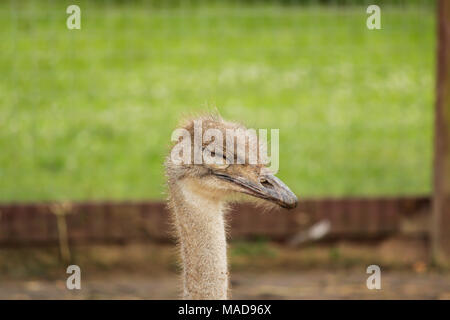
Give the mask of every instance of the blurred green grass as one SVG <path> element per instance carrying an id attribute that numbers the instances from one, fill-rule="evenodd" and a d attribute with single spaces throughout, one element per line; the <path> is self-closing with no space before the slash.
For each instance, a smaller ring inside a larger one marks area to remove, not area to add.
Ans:
<path id="1" fill-rule="evenodd" d="M 431 188 L 432 133 L 435 48 L 435 12 L 432 6 L 382 7 L 382 30 L 370 31 L 366 28 L 365 6 L 287 6 L 259 3 L 240 5 L 215 2 L 191 7 L 185 4 L 180 8 L 157 8 L 141 2 L 79 2 L 82 12 L 82 29 L 70 31 L 65 26 L 67 1 L 12 1 L 0 4 L 0 201 L 108 199 L 158 199 L 164 197 L 163 157 L 167 151 L 171 132 L 182 114 L 217 108 L 225 118 L 242 121 L 252 128 L 280 128 L 280 177 L 301 196 L 346 195 L 399 195 L 428 193 Z"/>

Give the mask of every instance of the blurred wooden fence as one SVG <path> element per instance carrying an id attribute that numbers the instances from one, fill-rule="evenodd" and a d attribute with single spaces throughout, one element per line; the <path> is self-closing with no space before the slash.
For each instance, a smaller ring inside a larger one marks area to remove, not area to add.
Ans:
<path id="1" fill-rule="evenodd" d="M 450 1 L 446 0 L 439 0 L 437 8 L 437 14 L 438 18 L 437 29 L 438 40 L 437 53 L 436 92 L 435 119 L 434 150 L 434 168 L 433 213 L 431 233 L 433 259 L 440 264 L 446 264 L 450 265 Z"/>
<path id="2" fill-rule="evenodd" d="M 58 243 L 63 236 L 70 244 L 91 243 L 122 243 L 140 241 L 171 241 L 169 215 L 163 202 L 148 202 L 98 203 L 90 202 L 88 203 L 42 204 L 18 204 L 0 205 L 0 246 L 39 245 Z M 236 205 L 229 214 L 231 239 L 261 236 L 276 240 L 286 240 L 318 222 L 328 220 L 330 228 L 326 238 L 373 239 L 399 232 L 401 219 L 410 217 L 420 212 L 430 212 L 430 199 L 425 197 L 411 198 L 380 198 L 320 199 L 303 200 L 296 209 L 290 211 L 284 210 L 264 211 L 249 204 Z"/>

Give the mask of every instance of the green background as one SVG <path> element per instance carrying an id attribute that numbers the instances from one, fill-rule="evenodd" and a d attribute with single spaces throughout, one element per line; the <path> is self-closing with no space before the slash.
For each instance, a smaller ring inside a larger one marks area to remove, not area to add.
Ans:
<path id="1" fill-rule="evenodd" d="M 300 196 L 401 195 L 430 193 L 431 181 L 435 56 L 435 9 L 433 4 L 417 1 L 408 5 L 391 5 L 385 0 L 381 6 L 382 29 L 370 31 L 366 27 L 366 5 L 349 1 L 307 1 L 306 6 L 291 2 L 220 2 L 180 1 L 176 2 L 68 1 L 1 1 L 0 6 L 0 178 L 0 202 L 45 200 L 118 199 L 160 199 L 165 197 L 163 159 L 167 152 L 171 133 L 180 118 L 193 112 L 217 109 L 227 119 L 241 121 L 254 128 L 280 128 L 280 177 Z M 82 12 L 82 30 L 66 29 L 66 6 L 78 3 Z"/>

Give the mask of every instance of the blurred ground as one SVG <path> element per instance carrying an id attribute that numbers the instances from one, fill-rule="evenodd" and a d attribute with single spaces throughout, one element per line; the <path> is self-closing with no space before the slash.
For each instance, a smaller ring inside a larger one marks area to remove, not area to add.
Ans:
<path id="1" fill-rule="evenodd" d="M 423 240 L 400 237 L 393 237 L 372 243 L 340 241 L 335 243 L 312 244 L 298 249 L 260 239 L 251 241 L 231 241 L 228 250 L 233 298 L 238 299 L 450 299 L 450 270 L 434 268 L 427 258 L 426 244 Z M 71 262 L 63 262 L 56 247 L 0 248 L 0 299 L 178 299 L 179 273 L 176 251 L 172 244 L 143 243 L 117 245 L 91 245 L 75 246 L 71 248 Z M 69 264 L 78 264 L 81 269 L 82 288 L 79 292 L 66 290 L 65 283 L 67 278 L 66 269 Z M 375 263 L 381 267 L 382 290 L 368 290 L 366 286 L 366 267 Z"/>
<path id="2" fill-rule="evenodd" d="M 450 299 L 450 275 L 434 273 L 418 274 L 411 272 L 390 271 L 382 273 L 382 290 L 368 290 L 366 286 L 367 275 L 364 268 L 357 270 L 332 272 L 328 271 L 309 271 L 299 272 L 259 274 L 239 273 L 232 275 L 233 299 L 240 299 Z M 160 277 L 138 277 L 131 275 L 118 275 L 113 277 L 109 277 L 93 280 L 82 280 L 82 289 L 78 291 L 70 291 L 65 288 L 65 281 L 8 281 L 0 283 L 0 299 L 174 299 L 178 298 L 178 279 L 176 275 Z"/>

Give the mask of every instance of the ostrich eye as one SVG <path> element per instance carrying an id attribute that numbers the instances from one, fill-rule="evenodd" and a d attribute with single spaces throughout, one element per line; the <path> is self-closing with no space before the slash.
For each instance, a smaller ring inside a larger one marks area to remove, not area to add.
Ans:
<path id="1" fill-rule="evenodd" d="M 219 153 L 216 155 L 217 154 L 213 151 L 212 153 L 211 151 L 211 157 L 217 157 L 215 156 L 220 157 L 222 157 L 226 162 L 227 160 L 227 159 L 226 155 Z"/>

